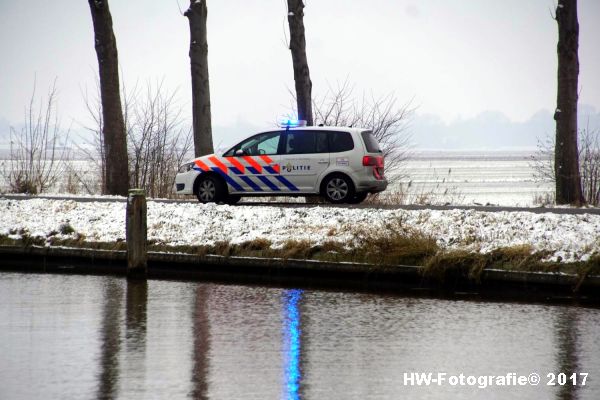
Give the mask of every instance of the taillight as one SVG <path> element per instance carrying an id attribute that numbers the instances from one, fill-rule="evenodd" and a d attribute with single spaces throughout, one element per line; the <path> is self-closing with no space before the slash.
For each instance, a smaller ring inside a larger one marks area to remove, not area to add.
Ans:
<path id="1" fill-rule="evenodd" d="M 364 156 L 362 161 L 363 166 L 373 166 L 373 173 L 374 177 L 378 180 L 384 179 L 384 156 Z"/>
<path id="2" fill-rule="evenodd" d="M 363 166 L 373 166 L 379 168 L 383 168 L 384 166 L 384 157 L 382 156 L 364 156 L 363 159 Z"/>

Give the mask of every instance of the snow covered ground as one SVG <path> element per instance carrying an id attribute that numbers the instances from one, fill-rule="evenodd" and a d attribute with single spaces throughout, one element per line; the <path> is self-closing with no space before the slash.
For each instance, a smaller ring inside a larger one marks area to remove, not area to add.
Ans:
<path id="1" fill-rule="evenodd" d="M 549 213 L 537 214 L 526 212 L 485 212 L 469 210 L 390 210 L 333 208 L 325 206 L 289 208 L 261 206 L 234 206 L 192 203 L 167 204 L 148 201 L 148 239 L 168 245 L 209 245 L 219 241 L 241 243 L 258 238 L 269 239 L 275 248 L 290 239 L 311 241 L 314 245 L 331 240 L 351 246 L 355 243 L 357 231 L 366 230 L 385 234 L 385 224 L 396 222 L 436 238 L 440 247 L 447 249 L 466 249 L 488 253 L 495 248 L 518 245 L 531 245 L 534 250 L 550 250 L 553 258 L 566 261 L 587 260 L 592 254 L 600 252 L 600 216 L 591 214 L 571 215 Z M 86 241 L 114 241 L 125 238 L 125 202 L 83 202 L 47 199 L 18 200 L 0 199 L 0 234 L 18 239 L 22 231 L 32 236 L 45 237 L 56 234 L 64 224 L 69 224 L 77 234 L 83 234 Z"/>

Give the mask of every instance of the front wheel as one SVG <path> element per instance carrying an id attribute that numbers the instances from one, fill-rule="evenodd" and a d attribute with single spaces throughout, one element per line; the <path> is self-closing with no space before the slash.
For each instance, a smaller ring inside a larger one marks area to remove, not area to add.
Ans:
<path id="1" fill-rule="evenodd" d="M 217 202 L 223 198 L 224 190 L 223 183 L 216 177 L 211 175 L 207 175 L 200 178 L 196 192 L 196 196 L 201 203 Z"/>
<path id="2" fill-rule="evenodd" d="M 239 195 L 229 195 L 224 199 L 224 203 L 230 205 L 234 205 L 238 203 L 241 199 L 241 196 Z"/>
<path id="3" fill-rule="evenodd" d="M 323 188 L 322 193 L 323 197 L 330 202 L 335 204 L 346 203 L 353 199 L 355 194 L 355 191 L 353 183 L 349 177 L 341 174 L 337 174 L 328 177 L 324 180 L 322 187 Z"/>

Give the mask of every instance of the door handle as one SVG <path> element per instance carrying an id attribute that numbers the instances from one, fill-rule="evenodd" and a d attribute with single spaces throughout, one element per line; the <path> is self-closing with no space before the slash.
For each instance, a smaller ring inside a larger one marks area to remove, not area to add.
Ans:
<path id="1" fill-rule="evenodd" d="M 319 160 L 318 163 L 321 164 L 327 164 L 330 162 L 327 160 Z"/>

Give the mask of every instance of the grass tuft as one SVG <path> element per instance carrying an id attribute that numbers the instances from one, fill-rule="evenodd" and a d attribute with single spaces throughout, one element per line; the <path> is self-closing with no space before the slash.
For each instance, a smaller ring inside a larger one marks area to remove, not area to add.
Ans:
<path id="1" fill-rule="evenodd" d="M 270 240 L 263 238 L 258 238 L 251 241 L 245 242 L 238 246 L 239 247 L 238 251 L 243 252 L 264 251 L 271 248 L 272 243 Z"/>
<path id="2" fill-rule="evenodd" d="M 441 251 L 429 259 L 425 262 L 421 271 L 424 276 L 442 281 L 444 281 L 449 274 L 454 273 L 468 277 L 479 282 L 482 271 L 486 266 L 486 256 L 481 254 L 464 250 L 454 250 L 452 251 Z"/>
<path id="3" fill-rule="evenodd" d="M 404 226 L 402 220 L 397 220 L 389 223 L 382 229 L 375 229 L 359 231 L 357 236 L 358 246 L 354 249 L 355 257 L 360 259 L 364 262 L 373 262 L 389 264 L 398 264 L 421 265 L 429 258 L 435 256 L 440 250 L 434 238 L 412 228 Z"/>
<path id="4" fill-rule="evenodd" d="M 73 233 L 75 233 L 75 229 L 70 225 L 71 224 L 67 222 L 62 224 L 61 224 L 59 228 L 59 232 L 64 235 L 69 235 Z"/>
<path id="5" fill-rule="evenodd" d="M 280 257 L 286 259 L 290 258 L 303 259 L 309 259 L 318 252 L 318 246 L 312 246 L 310 241 L 305 240 L 287 240 L 281 249 Z"/>

